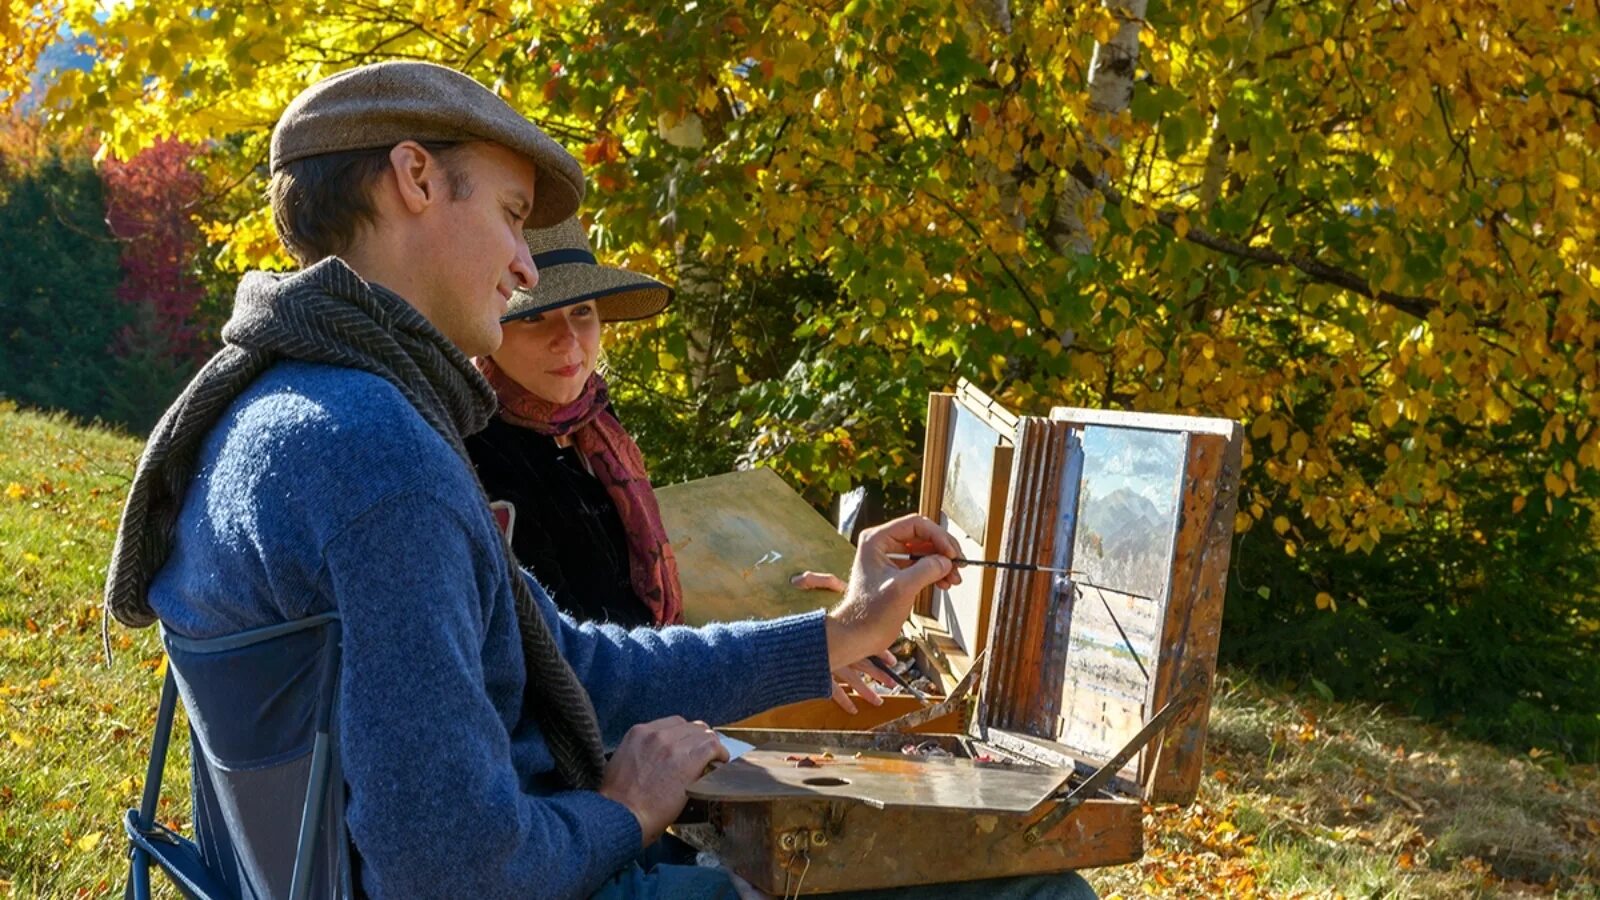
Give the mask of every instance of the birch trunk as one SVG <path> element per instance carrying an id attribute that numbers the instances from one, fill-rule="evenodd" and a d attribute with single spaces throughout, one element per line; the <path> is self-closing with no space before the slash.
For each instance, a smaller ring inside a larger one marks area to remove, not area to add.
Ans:
<path id="1" fill-rule="evenodd" d="M 1091 113 L 1110 116 L 1127 109 L 1132 97 L 1134 75 L 1139 55 L 1139 42 L 1148 0 L 1104 0 L 1104 6 L 1118 18 L 1120 25 L 1111 42 L 1097 43 L 1091 61 L 1088 78 Z M 1055 195 L 1055 208 L 1046 234 L 1053 248 L 1061 254 L 1086 254 L 1092 251 L 1092 243 L 1081 212 L 1089 207 L 1098 210 L 1099 204 L 1091 198 L 1092 189 L 1068 175 Z M 1104 143 L 1089 147 L 1090 151 L 1108 155 L 1117 151 L 1119 141 L 1109 135 Z"/>

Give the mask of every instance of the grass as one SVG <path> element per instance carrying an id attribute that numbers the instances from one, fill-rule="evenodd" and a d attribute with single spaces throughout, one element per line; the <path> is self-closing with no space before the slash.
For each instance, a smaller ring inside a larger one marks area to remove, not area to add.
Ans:
<path id="1" fill-rule="evenodd" d="M 1086 873 L 1103 897 L 1322 897 L 1379 898 L 1531 896 L 1600 898 L 1600 772 L 1549 757 L 1457 740 L 1444 731 L 1367 705 L 1334 703 L 1275 690 L 1236 672 L 1223 672 L 1217 683 L 1205 776 L 1195 805 L 1148 809 L 1145 858 L 1135 864 Z M 126 868 L 119 823 L 122 811 L 137 803 L 162 661 L 154 631 L 113 628 L 114 662 L 106 666 L 100 643 L 100 593 L 115 526 L 140 446 L 135 439 L 0 405 L 0 896 L 97 897 L 118 893 Z M 186 826 L 186 760 L 175 750 L 167 771 L 175 790 L 160 811 L 163 819 Z"/>

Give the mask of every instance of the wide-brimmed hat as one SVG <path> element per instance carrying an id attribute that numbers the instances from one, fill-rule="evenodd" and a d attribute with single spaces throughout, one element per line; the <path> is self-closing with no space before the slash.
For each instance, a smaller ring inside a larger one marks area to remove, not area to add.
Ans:
<path id="1" fill-rule="evenodd" d="M 538 284 L 531 290 L 517 289 L 510 301 L 503 323 L 587 301 L 595 301 L 602 322 L 645 319 L 658 313 L 668 305 L 674 294 L 673 289 L 654 279 L 618 268 L 599 265 L 588 241 L 586 229 L 576 216 L 552 227 L 524 230 L 524 236 L 538 272 Z"/>
<path id="2" fill-rule="evenodd" d="M 308 87 L 288 105 L 272 133 L 269 168 L 274 174 L 293 161 L 336 152 L 388 148 L 404 141 L 487 141 L 497 143 L 532 160 L 537 168 L 534 203 L 527 222 L 536 227 L 553 226 L 576 213 L 585 191 L 585 180 L 579 162 L 544 132 L 483 85 L 465 74 L 436 64 L 414 61 L 386 61 L 339 72 Z"/>

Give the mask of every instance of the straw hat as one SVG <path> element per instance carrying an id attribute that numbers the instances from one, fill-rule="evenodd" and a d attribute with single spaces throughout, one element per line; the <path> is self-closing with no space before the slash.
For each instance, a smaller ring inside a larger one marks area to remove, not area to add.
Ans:
<path id="1" fill-rule="evenodd" d="M 602 321 L 624 321 L 650 317 L 664 309 L 673 297 L 673 290 L 654 279 L 621 269 L 597 264 L 583 224 L 574 216 L 550 228 L 525 230 L 524 235 L 539 276 L 535 289 L 515 291 L 502 322 L 507 322 L 586 301 L 595 301 Z"/>

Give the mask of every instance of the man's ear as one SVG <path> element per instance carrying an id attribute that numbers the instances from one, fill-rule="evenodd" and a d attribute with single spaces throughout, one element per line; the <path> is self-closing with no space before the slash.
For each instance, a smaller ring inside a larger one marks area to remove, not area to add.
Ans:
<path id="1" fill-rule="evenodd" d="M 401 201 L 411 213 L 420 213 L 436 200 L 444 196 L 447 187 L 442 166 L 428 151 L 415 141 L 406 140 L 391 148 L 389 159 Z"/>

